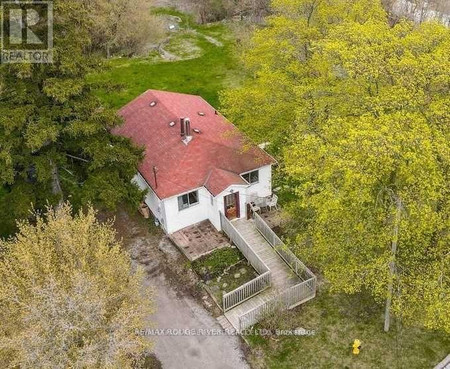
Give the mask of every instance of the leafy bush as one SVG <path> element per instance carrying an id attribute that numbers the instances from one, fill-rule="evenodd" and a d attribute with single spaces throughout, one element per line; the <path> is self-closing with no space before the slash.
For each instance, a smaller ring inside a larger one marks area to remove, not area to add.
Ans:
<path id="1" fill-rule="evenodd" d="M 225 269 L 230 266 L 236 263 L 244 257 L 237 248 L 227 247 L 216 250 L 210 254 L 204 256 L 192 262 L 192 266 L 195 272 L 200 275 L 203 279 L 208 280 L 216 277 L 222 274 Z"/>

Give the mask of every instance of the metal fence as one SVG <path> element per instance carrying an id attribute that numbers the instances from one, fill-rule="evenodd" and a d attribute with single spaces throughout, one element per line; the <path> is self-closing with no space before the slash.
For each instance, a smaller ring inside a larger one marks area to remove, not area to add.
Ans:
<path id="1" fill-rule="evenodd" d="M 258 256 L 251 247 L 245 240 L 239 232 L 225 216 L 221 211 L 220 213 L 221 229 L 227 234 L 230 239 L 238 248 L 253 267 L 260 275 L 248 282 L 232 291 L 223 295 L 223 310 L 226 311 L 230 309 L 262 291 L 271 285 L 271 274 L 269 269 L 263 261 Z"/>
<path id="2" fill-rule="evenodd" d="M 265 316 L 279 309 L 290 309 L 315 297 L 316 293 L 316 277 L 289 249 L 256 212 L 253 213 L 256 227 L 258 230 L 273 248 L 302 281 L 294 286 L 288 288 L 270 300 L 245 313 L 239 317 L 239 329 L 243 330 L 255 324 Z"/>

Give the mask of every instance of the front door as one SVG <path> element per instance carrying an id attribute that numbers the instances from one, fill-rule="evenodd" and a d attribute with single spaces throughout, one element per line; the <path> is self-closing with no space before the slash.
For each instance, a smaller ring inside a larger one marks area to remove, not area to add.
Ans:
<path id="1" fill-rule="evenodd" d="M 241 217 L 240 216 L 240 211 L 239 192 L 237 192 L 224 196 L 224 209 L 226 217 L 230 220 Z"/>

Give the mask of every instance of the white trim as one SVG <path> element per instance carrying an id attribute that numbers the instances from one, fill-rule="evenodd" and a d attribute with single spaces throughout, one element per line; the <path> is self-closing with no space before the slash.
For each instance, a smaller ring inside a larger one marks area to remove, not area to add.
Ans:
<path id="1" fill-rule="evenodd" d="M 274 164 L 267 164 L 262 166 L 246 171 L 247 172 L 243 172 L 239 174 L 241 176 L 248 173 L 265 168 L 269 166 L 272 167 L 272 165 L 276 165 Z"/>
<path id="2" fill-rule="evenodd" d="M 157 197 L 159 201 L 160 201 L 164 200 L 160 198 L 159 197 L 156 193 L 156 192 L 153 188 L 146 180 L 142 174 L 141 174 L 139 170 L 138 169 L 137 173 L 147 185 L 154 193 L 156 197 Z"/>
<path id="3" fill-rule="evenodd" d="M 199 190 L 194 190 L 178 195 L 177 198 L 178 208 L 178 212 L 182 212 L 183 211 L 194 207 L 198 205 L 200 205 L 200 195 Z M 192 192 L 196 192 L 197 194 L 197 202 L 193 203 L 191 206 L 190 202 L 187 207 L 180 209 L 179 204 L 179 197 L 181 197 L 185 195 L 188 195 L 188 203 L 189 201 L 189 194 L 194 193 Z"/>
<path id="4" fill-rule="evenodd" d="M 239 174 L 242 179 L 249 185 L 253 185 L 259 183 L 259 173 L 260 169 L 266 167 L 264 166 L 262 167 L 260 167 L 257 169 L 252 170 Z M 254 182 L 249 182 L 243 177 L 245 174 L 249 174 L 257 171 L 258 173 L 258 181 Z"/>
<path id="5" fill-rule="evenodd" d="M 233 184 L 231 185 L 226 188 L 221 192 L 214 197 L 216 198 L 221 197 L 221 195 L 228 191 L 229 191 L 230 187 L 240 187 L 247 188 L 250 186 L 247 184 Z"/>
<path id="6" fill-rule="evenodd" d="M 178 197 L 182 195 L 187 194 L 191 192 L 198 191 L 203 188 L 206 188 L 203 186 L 199 186 L 201 187 L 194 188 L 190 190 L 184 191 L 186 192 L 181 192 L 177 194 L 161 199 L 164 200 L 162 201 L 167 200 L 176 197 Z"/>
<path id="7" fill-rule="evenodd" d="M 264 165 L 263 167 L 259 167 L 255 169 L 250 170 L 245 172 L 240 173 L 239 175 L 242 176 L 242 175 L 250 173 L 256 171 L 260 171 L 258 170 L 265 167 Z"/>
<path id="8" fill-rule="evenodd" d="M 170 197 L 161 198 L 157 195 L 155 189 L 151 186 L 140 172 L 139 169 L 137 172 L 139 175 L 145 182 L 153 191 L 160 201 L 163 201 L 171 198 L 180 196 L 184 194 L 192 192 L 197 190 L 197 191 L 203 188 L 207 191 L 215 198 L 216 198 L 233 186 L 238 186 L 247 187 L 258 183 L 260 182 L 248 183 L 241 175 L 246 174 L 267 167 L 272 167 L 273 164 L 268 164 L 239 174 L 239 176 L 247 183 L 245 184 L 232 184 L 227 187 L 219 193 L 216 195 L 214 195 L 203 185 L 199 187 L 188 190 L 169 196 Z"/>

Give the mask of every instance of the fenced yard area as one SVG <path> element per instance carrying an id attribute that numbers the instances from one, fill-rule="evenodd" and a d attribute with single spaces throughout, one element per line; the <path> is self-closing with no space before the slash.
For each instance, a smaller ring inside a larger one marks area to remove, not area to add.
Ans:
<path id="1" fill-rule="evenodd" d="M 224 215 L 220 213 L 221 226 L 224 232 L 229 236 L 231 241 L 235 244 L 254 268 L 260 275 L 252 280 L 223 296 L 223 310 L 226 311 L 239 304 L 262 291 L 271 285 L 271 276 L 269 268 L 267 266 L 255 252 L 240 233 Z"/>
<path id="2" fill-rule="evenodd" d="M 191 264 L 192 268 L 202 280 L 206 289 L 210 294 L 218 305 L 222 307 L 223 296 L 229 292 L 245 284 L 259 275 L 248 262 L 239 250 L 235 247 L 228 246 L 216 250 L 195 260 Z"/>

